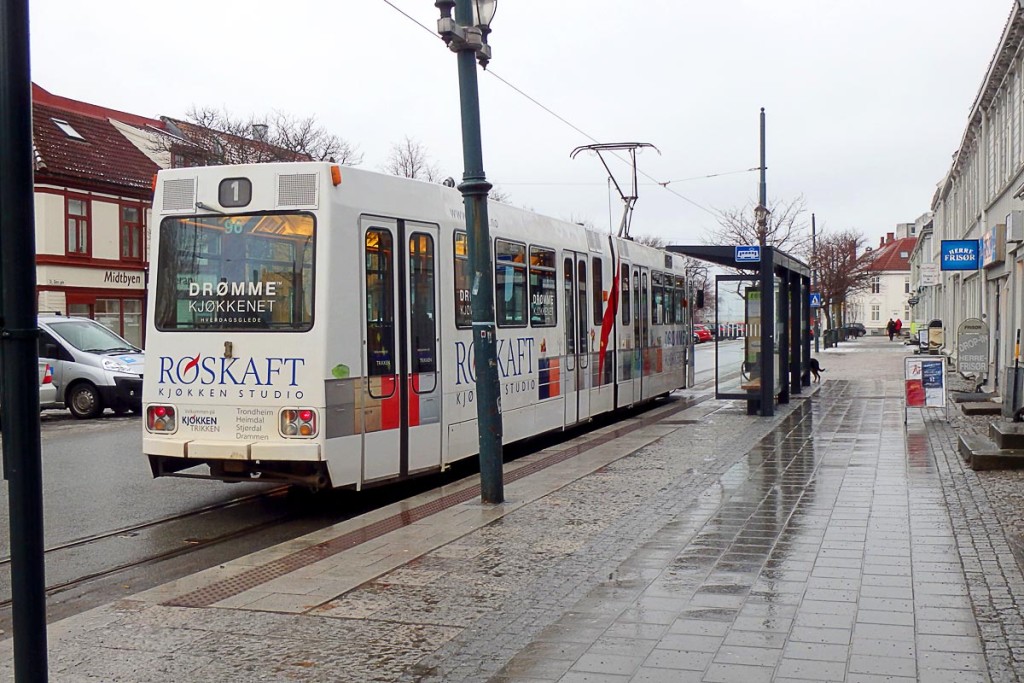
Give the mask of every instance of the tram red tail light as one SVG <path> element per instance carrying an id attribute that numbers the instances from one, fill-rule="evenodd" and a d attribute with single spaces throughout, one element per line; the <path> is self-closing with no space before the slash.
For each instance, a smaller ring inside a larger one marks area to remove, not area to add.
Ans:
<path id="1" fill-rule="evenodd" d="M 307 438 L 315 437 L 317 433 L 317 415 L 314 410 L 304 408 L 292 409 L 281 410 L 279 427 L 281 435 L 286 437 Z"/>
<path id="2" fill-rule="evenodd" d="M 150 432 L 165 433 L 171 433 L 176 431 L 176 410 L 171 406 L 156 405 L 147 407 L 147 428 Z"/>

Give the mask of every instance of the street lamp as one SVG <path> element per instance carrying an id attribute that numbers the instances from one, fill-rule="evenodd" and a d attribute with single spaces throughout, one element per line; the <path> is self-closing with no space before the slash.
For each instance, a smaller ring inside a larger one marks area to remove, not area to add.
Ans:
<path id="1" fill-rule="evenodd" d="M 482 503 L 503 503 L 503 482 L 502 419 L 500 411 L 500 384 L 497 362 L 493 275 L 487 204 L 487 195 L 492 186 L 486 179 L 483 167 L 476 60 L 485 69 L 492 55 L 487 39 L 496 9 L 496 0 L 436 0 L 435 5 L 440 11 L 437 27 L 438 33 L 458 58 L 464 164 L 463 182 L 458 186 L 464 197 L 470 273 L 474 359 Z"/>
<path id="2" fill-rule="evenodd" d="M 767 244 L 767 222 L 771 212 L 768 209 L 763 203 L 759 203 L 754 209 L 756 226 L 759 243 L 762 247 Z"/>

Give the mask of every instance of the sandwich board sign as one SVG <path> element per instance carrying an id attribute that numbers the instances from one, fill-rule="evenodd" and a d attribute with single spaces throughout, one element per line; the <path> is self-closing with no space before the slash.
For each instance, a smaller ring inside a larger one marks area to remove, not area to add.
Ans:
<path id="1" fill-rule="evenodd" d="M 978 318 L 969 318 L 961 322 L 957 330 L 957 371 L 966 374 L 982 375 L 988 373 L 989 361 L 989 332 L 987 324 Z"/>
<path id="2" fill-rule="evenodd" d="M 905 424 L 907 420 L 907 409 L 911 407 L 924 408 L 946 408 L 945 371 L 945 357 L 927 359 L 908 357 L 905 360 Z"/>

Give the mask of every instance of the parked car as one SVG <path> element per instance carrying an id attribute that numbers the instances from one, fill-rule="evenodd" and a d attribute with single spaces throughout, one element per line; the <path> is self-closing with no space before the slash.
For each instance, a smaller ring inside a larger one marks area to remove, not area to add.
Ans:
<path id="1" fill-rule="evenodd" d="M 142 351 L 99 323 L 89 318 L 58 315 L 40 315 L 37 321 L 40 329 L 39 344 L 39 357 L 52 367 L 52 382 L 56 389 L 56 401 L 64 404 L 75 418 L 81 419 L 97 417 L 108 407 L 116 413 L 141 412 L 141 394 L 144 359 Z"/>
<path id="2" fill-rule="evenodd" d="M 39 403 L 41 408 L 52 406 L 56 400 L 56 391 L 52 381 L 52 369 L 46 360 L 38 360 Z M 0 404 L 0 415 L 2 415 L 3 408 Z"/>
<path id="3" fill-rule="evenodd" d="M 700 343 L 712 340 L 712 335 L 709 329 L 705 325 L 699 324 L 695 324 L 693 327 L 693 335 L 695 343 Z"/>
<path id="4" fill-rule="evenodd" d="M 845 327 L 846 335 L 848 336 L 860 337 L 866 335 L 866 329 L 863 323 L 856 322 L 854 323 L 848 323 Z"/>
<path id="5" fill-rule="evenodd" d="M 42 359 L 38 360 L 39 372 L 40 407 L 44 408 L 52 406 L 57 403 L 57 394 L 55 385 L 53 383 L 53 369 L 47 361 Z"/>

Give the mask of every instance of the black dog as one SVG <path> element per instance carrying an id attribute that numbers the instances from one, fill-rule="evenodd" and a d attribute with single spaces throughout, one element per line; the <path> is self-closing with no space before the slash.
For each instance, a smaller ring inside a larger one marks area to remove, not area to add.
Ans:
<path id="1" fill-rule="evenodd" d="M 820 373 L 825 371 L 820 365 L 819 361 L 815 358 L 810 358 L 808 362 L 808 368 L 810 373 L 813 377 L 813 382 L 820 382 Z"/>

